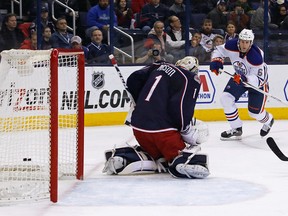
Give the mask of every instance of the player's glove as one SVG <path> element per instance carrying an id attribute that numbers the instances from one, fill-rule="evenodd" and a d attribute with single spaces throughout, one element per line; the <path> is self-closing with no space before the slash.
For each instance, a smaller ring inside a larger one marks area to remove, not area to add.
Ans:
<path id="1" fill-rule="evenodd" d="M 242 83 L 240 82 L 242 81 L 243 82 L 247 82 L 247 77 L 245 75 L 241 74 L 242 75 L 238 74 L 235 74 L 233 77 L 233 81 L 237 83 L 238 84 Z"/>
<path id="2" fill-rule="evenodd" d="M 210 64 L 210 70 L 217 75 L 220 75 L 218 74 L 222 72 L 219 71 L 219 69 L 223 69 L 223 64 L 224 62 L 222 58 L 218 57 L 217 58 L 213 58 Z"/>
<path id="3" fill-rule="evenodd" d="M 181 131 L 181 136 L 184 142 L 185 142 L 189 145 L 194 146 L 194 145 L 198 145 L 197 141 L 196 143 L 198 136 L 198 131 L 196 127 L 197 126 L 192 126 L 191 122 L 184 131 Z"/>

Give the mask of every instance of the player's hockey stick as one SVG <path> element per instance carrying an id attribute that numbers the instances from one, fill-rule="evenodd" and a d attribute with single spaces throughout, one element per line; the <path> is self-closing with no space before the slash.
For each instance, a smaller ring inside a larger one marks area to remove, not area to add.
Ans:
<path id="1" fill-rule="evenodd" d="M 270 148 L 279 159 L 283 161 L 288 161 L 288 157 L 285 155 L 283 153 L 279 148 L 276 143 L 274 139 L 272 137 L 268 137 L 266 140 L 267 143 Z"/>
<path id="2" fill-rule="evenodd" d="M 247 86 L 248 86 L 253 89 L 261 93 L 274 99 L 279 102 L 280 102 L 288 106 L 288 102 L 286 102 L 280 99 L 275 96 L 271 95 L 270 93 L 266 92 L 251 84 L 242 80 L 240 81 Z M 224 70 L 220 70 L 219 69 L 220 73 L 225 73 L 232 77 L 234 77 L 234 74 L 232 74 Z"/>
<path id="3" fill-rule="evenodd" d="M 112 64 L 116 70 L 120 79 L 122 83 L 124 88 L 127 92 L 132 104 L 131 103 L 130 111 L 129 109 L 128 114 L 126 118 L 125 123 L 126 125 L 130 125 L 131 116 L 133 111 L 136 104 L 131 94 L 130 93 L 126 84 L 126 82 L 118 66 L 117 61 L 112 53 L 110 56 L 109 54 L 109 58 Z"/>

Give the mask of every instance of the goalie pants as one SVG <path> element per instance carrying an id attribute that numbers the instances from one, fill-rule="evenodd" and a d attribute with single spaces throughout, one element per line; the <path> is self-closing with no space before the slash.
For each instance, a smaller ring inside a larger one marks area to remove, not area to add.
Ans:
<path id="1" fill-rule="evenodd" d="M 174 130 L 162 132 L 150 133 L 141 131 L 134 129 L 133 128 L 133 132 L 136 139 L 140 145 L 143 149 L 145 151 L 155 160 L 159 159 L 159 158 L 163 157 L 167 160 L 165 161 L 171 162 L 175 157 L 179 155 L 179 151 L 183 150 L 186 146 L 179 132 L 179 131 Z"/>

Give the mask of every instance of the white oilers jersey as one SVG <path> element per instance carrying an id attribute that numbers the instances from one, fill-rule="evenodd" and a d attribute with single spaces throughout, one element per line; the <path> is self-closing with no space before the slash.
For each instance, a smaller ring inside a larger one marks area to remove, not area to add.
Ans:
<path id="1" fill-rule="evenodd" d="M 237 74 L 243 74 L 247 77 L 247 81 L 252 85 L 260 87 L 267 83 L 268 79 L 267 66 L 263 60 L 263 52 L 260 48 L 253 44 L 250 49 L 246 54 L 240 53 L 238 47 L 237 42 L 238 44 L 238 39 L 228 40 L 225 44 L 216 47 L 214 51 L 213 51 L 211 55 L 211 59 L 219 57 L 224 59 L 225 57 L 229 57 L 232 65 L 234 69 Z"/>
<path id="2" fill-rule="evenodd" d="M 207 52 L 211 52 L 213 48 L 213 40 L 216 35 L 212 33 L 208 35 L 202 33 L 201 35 L 202 37 L 200 43 L 206 51 Z"/>

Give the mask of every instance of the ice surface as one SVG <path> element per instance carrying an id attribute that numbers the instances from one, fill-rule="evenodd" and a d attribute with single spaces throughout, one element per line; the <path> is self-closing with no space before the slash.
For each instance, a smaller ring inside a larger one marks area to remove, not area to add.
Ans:
<path id="1" fill-rule="evenodd" d="M 287 196 L 288 192 L 288 162 L 280 161 L 271 151 L 266 143 L 266 139 L 259 136 L 261 125 L 255 121 L 245 121 L 243 127 L 243 139 L 239 141 L 220 141 L 219 136 L 223 130 L 229 129 L 228 122 L 208 122 L 210 133 L 209 140 L 202 145 L 202 153 L 207 153 L 209 157 L 211 175 L 206 179 L 191 180 L 187 179 L 174 179 L 168 174 L 156 174 L 133 176 L 108 176 L 102 173 L 104 162 L 104 151 L 112 148 L 116 145 L 122 145 L 126 142 L 134 144 L 131 128 L 124 126 L 90 127 L 85 129 L 85 181 L 65 180 L 59 182 L 59 202 L 55 204 L 46 201 L 41 201 L 29 203 L 14 204 L 0 207 L 0 215 L 11 216 L 15 215 L 44 216 L 62 216 L 66 215 L 73 216 L 87 215 L 108 216 L 137 216 L 176 216 L 180 215 L 213 216 L 288 216 Z M 288 121 L 276 121 L 269 135 L 274 138 L 283 152 L 288 155 L 288 142 L 286 138 L 288 130 Z"/>

